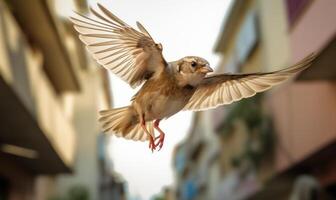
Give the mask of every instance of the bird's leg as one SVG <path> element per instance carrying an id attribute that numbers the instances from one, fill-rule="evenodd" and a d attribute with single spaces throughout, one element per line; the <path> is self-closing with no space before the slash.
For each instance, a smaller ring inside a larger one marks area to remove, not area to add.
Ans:
<path id="1" fill-rule="evenodd" d="M 140 122 L 142 128 L 149 137 L 149 148 L 150 148 L 152 152 L 156 149 L 156 145 L 155 145 L 153 136 L 150 134 L 146 127 L 146 123 L 144 119 L 144 115 L 141 115 Z"/>
<path id="2" fill-rule="evenodd" d="M 162 147 L 164 142 L 165 134 L 159 127 L 159 122 L 160 124 L 161 119 L 158 119 L 154 121 L 154 128 L 159 131 L 160 135 L 159 136 L 155 138 L 155 140 L 159 139 L 158 143 L 154 145 L 156 146 L 155 147 L 159 146 L 159 150 L 161 150 Z"/>

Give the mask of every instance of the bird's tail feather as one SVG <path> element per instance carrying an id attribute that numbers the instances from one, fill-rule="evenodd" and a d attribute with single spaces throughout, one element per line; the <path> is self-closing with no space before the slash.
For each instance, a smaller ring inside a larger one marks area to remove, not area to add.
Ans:
<path id="1" fill-rule="evenodd" d="M 144 141 L 148 139 L 148 135 L 144 131 L 141 126 L 139 122 L 138 116 L 133 107 L 128 105 L 127 107 L 123 107 L 119 108 L 104 110 L 100 111 L 100 116 L 99 120 L 102 126 L 103 132 L 111 133 L 119 137 L 123 137 L 127 139 Z M 152 122 L 146 122 L 146 126 L 148 131 L 154 136 L 154 130 Z"/>

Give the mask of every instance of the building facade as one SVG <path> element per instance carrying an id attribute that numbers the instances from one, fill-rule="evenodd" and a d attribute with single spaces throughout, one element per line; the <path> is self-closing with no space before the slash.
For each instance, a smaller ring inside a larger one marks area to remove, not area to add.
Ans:
<path id="1" fill-rule="evenodd" d="M 98 111 L 112 106 L 109 83 L 107 72 L 99 67 L 87 54 L 69 20 L 61 17 L 55 7 L 55 1 L 32 0 L 27 3 L 20 1 L 0 1 L 0 119 L 0 199 L 16 200 L 31 200 L 62 199 L 78 192 L 87 199 L 101 199 L 100 190 L 105 177 L 102 173 L 112 178 L 114 182 L 118 179 L 104 172 L 102 165 L 108 162 L 109 156 L 99 157 L 99 149 L 106 137 L 100 138 L 101 133 L 98 121 Z M 76 10 L 83 12 L 87 11 L 87 1 L 73 1 Z M 122 194 L 123 185 L 118 186 L 117 194 Z M 113 189 L 115 185 L 109 186 Z"/>
<path id="2" fill-rule="evenodd" d="M 293 64 L 312 52 L 319 53 L 312 66 L 297 76 L 283 84 L 263 94 L 212 111 L 208 111 L 196 114 L 205 116 L 201 121 L 197 121 L 190 133 L 189 139 L 178 147 L 177 152 L 184 156 L 183 166 L 187 166 L 193 159 L 190 146 L 195 136 L 203 138 L 207 135 L 218 140 L 219 145 L 214 157 L 204 156 L 208 148 L 215 145 L 202 140 L 203 145 L 196 147 L 200 153 L 199 160 L 203 156 L 209 159 L 204 172 L 198 171 L 204 164 L 194 162 L 190 168 L 182 173 L 177 173 L 177 188 L 182 189 L 187 174 L 205 174 L 205 183 L 209 187 L 189 186 L 190 196 L 184 196 L 177 192 L 178 199 L 301 199 L 335 199 L 335 190 L 334 161 L 331 157 L 336 151 L 335 100 L 335 44 L 336 26 L 334 22 L 336 5 L 333 0 L 277 0 L 273 1 L 263 0 L 237 0 L 232 2 L 231 7 L 215 46 L 215 50 L 221 57 L 218 72 L 231 72 L 236 73 L 262 71 L 274 71 Z M 174 165 L 177 172 L 180 165 Z M 175 158 L 177 163 L 179 154 L 177 153 Z"/>

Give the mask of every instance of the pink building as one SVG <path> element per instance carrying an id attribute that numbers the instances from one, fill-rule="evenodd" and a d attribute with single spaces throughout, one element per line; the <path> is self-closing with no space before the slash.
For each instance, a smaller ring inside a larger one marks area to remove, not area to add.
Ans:
<path id="1" fill-rule="evenodd" d="M 300 162 L 323 150 L 323 148 L 333 144 L 336 140 L 336 83 L 330 80 L 336 78 L 336 40 L 335 36 L 336 32 L 336 24 L 334 20 L 336 19 L 336 1 L 331 0 L 315 1 L 309 1 L 287 0 L 289 22 L 289 41 L 291 54 L 290 59 L 293 62 L 312 52 L 321 52 L 315 63 L 298 77 L 298 81 L 289 84 L 273 93 L 271 97 L 273 112 L 276 120 L 278 135 L 282 145 L 290 156 L 286 155 L 281 149 L 278 152 L 276 168 L 281 171 L 287 169 Z"/>
<path id="2" fill-rule="evenodd" d="M 336 160 L 334 156 L 336 152 L 336 20 L 336 0 L 276 0 L 272 1 L 266 0 L 235 0 L 216 45 L 215 51 L 223 55 L 220 67 L 222 71 L 242 72 L 255 71 L 270 71 L 296 62 L 310 53 L 315 52 L 319 54 L 313 65 L 294 79 L 266 93 L 266 98 L 264 102 L 273 119 L 276 138 L 274 148 L 274 154 L 263 161 L 264 165 L 255 171 L 262 185 L 261 189 L 250 199 L 304 199 L 301 193 L 308 193 L 309 199 L 314 197 L 314 192 L 323 188 L 323 192 L 318 192 L 321 198 L 325 195 L 336 199 Z M 222 155 L 229 150 L 224 148 Z M 224 116 L 223 123 L 227 122 Z"/>
<path id="3" fill-rule="evenodd" d="M 335 21 L 336 17 L 336 1 L 330 0 L 310 0 L 286 0 L 288 22 L 289 54 L 289 61 L 294 62 L 312 52 L 318 52 L 320 53 L 315 62 L 310 68 L 298 76 L 296 81 L 286 85 L 278 89 L 269 96 L 271 106 L 277 133 L 277 143 L 275 161 L 275 170 L 277 175 L 270 181 L 267 192 L 261 192 L 257 198 L 267 198 L 276 191 L 281 191 L 281 189 L 275 189 L 274 186 L 283 180 L 288 183 L 298 182 L 298 177 L 307 174 L 316 180 L 319 185 L 330 195 L 335 197 L 336 185 L 336 160 L 334 156 L 336 152 L 336 84 L 335 80 L 336 76 L 336 25 Z M 298 194 L 307 186 L 303 186 L 297 192 L 294 188 L 291 193 L 292 198 L 300 199 L 302 194 Z M 286 187 L 283 187 L 283 191 L 286 191 Z"/>

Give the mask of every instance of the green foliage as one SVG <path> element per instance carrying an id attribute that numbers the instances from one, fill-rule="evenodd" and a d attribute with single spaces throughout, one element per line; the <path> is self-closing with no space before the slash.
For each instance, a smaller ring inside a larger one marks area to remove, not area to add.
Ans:
<path id="1" fill-rule="evenodd" d="M 225 135 L 229 135 L 233 130 L 233 125 L 236 120 L 239 119 L 244 121 L 249 129 L 252 129 L 260 125 L 261 122 L 263 117 L 261 111 L 261 107 L 262 93 L 251 98 L 245 99 L 243 99 L 240 101 L 231 105 L 231 109 L 227 116 L 225 120 L 220 126 L 218 129 L 221 133 Z"/>
<path id="2" fill-rule="evenodd" d="M 156 198 L 155 196 L 153 200 L 163 200 L 165 199 L 161 196 L 156 196 Z"/>
<path id="3" fill-rule="evenodd" d="M 163 194 L 159 193 L 161 194 L 158 194 L 153 197 L 152 196 L 152 200 L 164 200 L 165 199 Z"/>
<path id="4" fill-rule="evenodd" d="M 84 186 L 80 185 L 75 185 L 68 189 L 66 196 L 56 196 L 48 199 L 51 200 L 90 200 L 89 195 L 90 197 L 88 189 Z"/>
<path id="5" fill-rule="evenodd" d="M 263 112 L 262 107 L 262 100 L 263 98 L 262 93 L 251 98 L 241 100 L 233 105 L 225 120 L 219 128 L 219 130 L 222 134 L 225 137 L 229 136 L 234 133 L 234 124 L 236 120 L 240 120 L 244 122 L 246 126 L 249 136 L 248 142 L 244 145 L 245 149 L 242 155 L 237 156 L 231 159 L 232 165 L 236 167 L 244 159 L 248 159 L 256 166 L 258 165 L 263 157 L 271 152 L 272 152 L 274 141 L 273 126 L 271 118 Z"/>
<path id="6" fill-rule="evenodd" d="M 89 193 L 86 187 L 80 185 L 76 185 L 76 186 L 71 187 L 68 192 L 68 196 L 69 200 L 89 200 Z"/>

